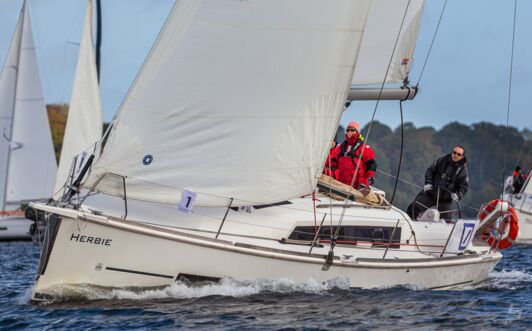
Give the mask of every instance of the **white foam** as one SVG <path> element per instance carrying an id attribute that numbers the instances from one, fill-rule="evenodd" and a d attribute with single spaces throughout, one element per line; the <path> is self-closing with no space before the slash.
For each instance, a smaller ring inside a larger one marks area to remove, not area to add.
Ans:
<path id="1" fill-rule="evenodd" d="M 273 280 L 250 280 L 241 282 L 228 278 L 224 278 L 218 283 L 208 284 L 201 286 L 191 286 L 179 281 L 167 287 L 155 289 L 128 289 L 106 288 L 88 285 L 60 285 L 52 288 L 47 292 L 52 294 L 56 301 L 79 299 L 98 300 L 144 300 L 170 298 L 183 299 L 197 298 L 209 296 L 218 296 L 241 297 L 258 294 L 266 292 L 281 293 L 297 293 L 322 294 L 335 288 L 344 289 L 349 289 L 349 280 L 346 278 L 337 278 L 324 282 L 313 279 L 303 282 L 297 282 L 288 278 L 284 278 Z"/>
<path id="2" fill-rule="evenodd" d="M 514 290 L 520 288 L 528 283 L 532 282 L 532 274 L 526 272 L 522 270 L 508 270 L 504 269 L 501 271 L 492 271 L 486 280 L 471 287 L 474 289 L 480 289 L 484 288 L 493 289 L 499 289 Z"/>
<path id="3" fill-rule="evenodd" d="M 489 277 L 497 280 L 504 283 L 529 282 L 532 282 L 532 274 L 527 273 L 526 271 L 516 270 L 507 270 L 503 269 L 502 271 L 492 271 L 489 276 Z"/>

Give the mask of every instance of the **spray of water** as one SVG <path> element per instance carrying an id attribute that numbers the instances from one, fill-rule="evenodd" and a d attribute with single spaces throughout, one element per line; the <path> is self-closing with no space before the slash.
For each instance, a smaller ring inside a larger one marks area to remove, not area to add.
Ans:
<path id="1" fill-rule="evenodd" d="M 333 289 L 349 289 L 349 280 L 345 278 L 336 278 L 323 282 L 313 279 L 303 282 L 297 282 L 288 278 L 284 278 L 273 280 L 259 280 L 237 281 L 230 278 L 223 278 L 219 283 L 205 283 L 200 286 L 186 284 L 179 281 L 167 287 L 147 289 L 127 288 L 111 288 L 88 285 L 58 285 L 51 288 L 47 291 L 50 295 L 50 302 L 55 302 L 77 300 L 145 300 L 171 298 L 180 299 L 186 299 L 210 296 L 218 296 L 241 297 L 265 293 L 279 293 L 283 294 L 296 293 L 324 294 Z"/>

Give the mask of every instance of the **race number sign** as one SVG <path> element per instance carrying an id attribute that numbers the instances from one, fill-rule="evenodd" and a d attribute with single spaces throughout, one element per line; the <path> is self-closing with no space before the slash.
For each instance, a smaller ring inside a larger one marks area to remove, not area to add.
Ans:
<path id="1" fill-rule="evenodd" d="M 182 194 L 182 196 L 178 209 L 181 212 L 187 213 L 191 213 L 193 209 L 196 200 L 197 194 L 194 192 L 186 190 L 184 190 Z"/>
<path id="2" fill-rule="evenodd" d="M 477 225 L 478 221 L 470 220 L 459 220 L 456 224 L 450 239 L 447 245 L 445 252 L 448 253 L 452 253 L 456 254 L 463 253 L 473 238 L 475 233 L 475 229 Z"/>

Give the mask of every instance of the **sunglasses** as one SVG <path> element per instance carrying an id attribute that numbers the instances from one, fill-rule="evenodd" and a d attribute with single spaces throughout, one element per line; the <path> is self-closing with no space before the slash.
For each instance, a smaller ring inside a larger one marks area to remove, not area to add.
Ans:
<path id="1" fill-rule="evenodd" d="M 355 129 L 347 129 L 346 132 L 357 132 L 357 130 Z"/>
<path id="2" fill-rule="evenodd" d="M 464 155 L 455 151 L 453 151 L 452 154 L 458 156 L 462 156 Z"/>

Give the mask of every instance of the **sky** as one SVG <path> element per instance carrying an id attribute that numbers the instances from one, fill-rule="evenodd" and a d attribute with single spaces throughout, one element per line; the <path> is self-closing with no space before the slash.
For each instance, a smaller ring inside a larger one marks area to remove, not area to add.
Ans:
<path id="1" fill-rule="evenodd" d="M 506 125 L 514 8 L 514 0 L 448 0 L 440 28 L 420 83 L 420 92 L 414 100 L 403 103 L 404 119 L 418 126 L 431 126 L 439 128 L 452 121 L 458 121 L 469 124 L 485 121 Z M 101 93 L 105 120 L 110 121 L 128 90 L 172 7 L 174 0 L 102 0 L 103 22 Z M 46 103 L 69 103 L 79 43 L 86 4 L 86 0 L 29 0 L 30 16 Z M 510 126 L 532 129 L 532 113 L 529 96 L 532 86 L 532 42 L 528 36 L 532 31 L 532 1 L 518 0 L 510 113 Z M 445 0 L 426 0 L 424 11 L 410 79 L 413 84 L 417 82 Z M 22 0 L 0 0 L 0 61 L 4 61 L 22 4 Z M 375 108 L 375 102 L 354 102 L 344 113 L 342 124 L 355 120 L 363 125 L 370 120 Z M 398 102 L 380 101 L 374 118 L 392 127 L 396 127 L 400 122 Z"/>

